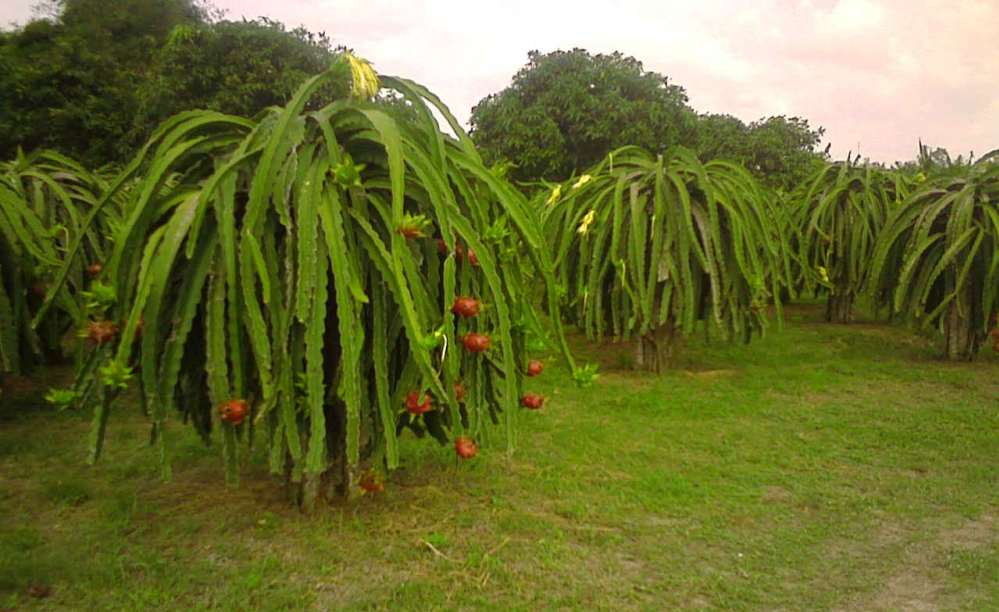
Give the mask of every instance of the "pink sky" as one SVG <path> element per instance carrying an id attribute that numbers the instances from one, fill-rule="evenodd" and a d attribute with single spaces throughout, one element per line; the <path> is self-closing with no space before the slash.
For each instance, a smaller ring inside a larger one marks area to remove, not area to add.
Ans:
<path id="1" fill-rule="evenodd" d="M 214 0 L 232 18 L 264 16 L 325 33 L 371 60 L 380 72 L 408 76 L 432 88 L 463 121 L 477 100 L 508 85 L 513 74 L 525 63 L 527 50 L 549 51 L 580 46 L 596 53 L 617 50 L 633 55 L 686 89 L 697 111 L 728 113 L 747 121 L 771 114 L 799 115 L 824 128 L 834 156 L 841 157 L 851 150 L 881 161 L 914 158 L 917 138 L 957 153 L 984 153 L 999 146 L 999 0 L 605 0 L 484 2 L 448 0 Z M 0 24 L 27 19 L 36 0 L 6 0 L 0 8 Z"/>

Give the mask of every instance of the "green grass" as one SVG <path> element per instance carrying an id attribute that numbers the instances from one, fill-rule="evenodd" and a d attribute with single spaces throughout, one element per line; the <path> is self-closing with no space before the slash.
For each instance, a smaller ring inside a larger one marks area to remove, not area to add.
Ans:
<path id="1" fill-rule="evenodd" d="M 602 361 L 603 376 L 589 389 L 573 388 L 566 373 L 552 366 L 532 385 L 550 398 L 542 412 L 521 414 L 518 452 L 510 460 L 500 448 L 487 448 L 473 461 L 457 466 L 450 449 L 407 439 L 403 468 L 390 477 L 386 493 L 305 517 L 289 507 L 257 458 L 244 464 L 242 488 L 225 489 L 218 449 L 207 449 L 186 428 L 174 427 L 174 480 L 161 482 L 144 421 L 137 411 L 122 409 L 112 417 L 106 456 L 95 469 L 83 465 L 87 415 L 50 413 L 38 401 L 44 389 L 9 392 L 0 405 L 0 607 L 135 609 L 154 607 L 244 609 L 604 608 L 833 609 L 999 609 L 999 360 L 990 352 L 975 364 L 942 363 L 932 343 L 903 329 L 872 323 L 838 326 L 819 323 L 818 307 L 796 307 L 785 329 L 747 346 L 690 341 L 681 369 L 658 378 L 614 368 L 631 355 L 628 346 L 577 344 L 581 357 Z M 37 599 L 26 594 L 33 583 L 52 586 L 50 597 Z"/>

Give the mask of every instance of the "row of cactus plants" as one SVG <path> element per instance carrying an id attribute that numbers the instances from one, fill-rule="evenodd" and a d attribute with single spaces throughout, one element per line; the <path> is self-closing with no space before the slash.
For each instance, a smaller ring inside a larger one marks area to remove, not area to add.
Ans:
<path id="1" fill-rule="evenodd" d="M 0 201 L 0 370 L 15 371 L 59 346 L 68 330 L 81 329 L 74 387 L 51 397 L 57 404 L 94 406 L 90 459 L 99 457 L 111 409 L 134 381 L 167 475 L 170 463 L 170 422 L 177 413 L 207 440 L 220 439 L 227 479 L 237 482 L 240 450 L 257 437 L 268 444 L 271 470 L 287 479 L 297 500 L 309 509 L 325 498 L 382 489 L 384 472 L 400 465 L 399 436 L 406 429 L 453 445 L 457 457 L 471 458 L 491 426 L 498 425 L 513 448 L 518 409 L 538 410 L 545 402 L 525 384 L 544 369 L 532 353 L 555 347 L 580 383 L 592 381 L 593 368 L 576 368 L 561 330 L 563 318 L 595 338 L 637 339 L 636 364 L 657 372 L 673 364 L 683 338 L 698 326 L 747 341 L 781 314 L 782 296 L 823 287 L 829 294 L 828 318 L 846 322 L 856 296 L 866 290 L 894 313 L 945 332 L 949 357 L 970 359 L 993 326 L 999 273 L 999 170 L 990 158 L 927 180 L 848 162 L 825 166 L 784 205 L 741 167 L 721 160 L 703 163 L 682 147 L 656 155 L 632 146 L 616 150 L 598 165 L 529 201 L 495 169 L 486 168 L 461 126 L 432 92 L 406 79 L 377 76 L 367 63 L 347 54 L 327 72 L 308 80 L 287 105 L 251 119 L 204 111 L 185 112 L 165 122 L 130 164 L 112 177 L 90 172 L 51 151 L 21 157 L 1 168 Z M 349 73 L 354 95 L 321 108 L 309 106 L 315 91 Z M 446 120 L 450 134 L 441 130 L 434 113 Z M 545 318 L 531 304 L 547 304 Z M 378 102 L 387 89 L 393 104 Z"/>
<path id="2" fill-rule="evenodd" d="M 951 360 L 972 360 L 988 337 L 992 338 L 994 348 L 999 352 L 999 328 L 995 317 L 999 307 L 999 150 L 974 163 L 949 167 L 929 176 L 894 212 L 885 225 L 870 262 L 869 289 L 876 302 L 920 328 L 937 330 L 943 335 L 946 357 Z"/>
<path id="3" fill-rule="evenodd" d="M 868 296 L 874 306 L 920 327 L 935 327 L 943 334 L 948 359 L 972 359 L 987 336 L 999 337 L 995 321 L 999 271 L 995 220 L 999 217 L 999 199 L 996 194 L 997 154 L 986 155 L 977 162 L 914 174 L 851 160 L 823 165 L 796 191 L 782 196 L 763 189 L 743 169 L 723 161 L 701 162 L 680 147 L 657 156 L 631 146 L 611 153 L 603 162 L 562 184 L 550 185 L 537 199 L 565 298 L 563 316 L 593 338 L 637 339 L 635 364 L 656 371 L 673 364 L 683 338 L 700 322 L 707 333 L 716 328 L 729 337 L 745 339 L 766 327 L 772 312 L 779 323 L 782 299 L 809 292 L 826 296 L 826 319 L 837 323 L 851 322 L 857 296 Z"/>
<path id="4" fill-rule="evenodd" d="M 915 174 L 898 169 L 887 169 L 851 160 L 827 165 L 791 196 L 789 235 L 794 246 L 796 288 L 827 293 L 827 320 L 844 324 L 852 320 L 855 298 L 866 294 L 872 305 L 921 329 L 937 330 L 943 337 L 945 356 L 951 360 L 972 360 L 987 337 L 999 337 L 995 322 L 999 287 L 999 166 L 995 152 L 974 162 L 951 164 L 945 167 L 927 167 Z"/>

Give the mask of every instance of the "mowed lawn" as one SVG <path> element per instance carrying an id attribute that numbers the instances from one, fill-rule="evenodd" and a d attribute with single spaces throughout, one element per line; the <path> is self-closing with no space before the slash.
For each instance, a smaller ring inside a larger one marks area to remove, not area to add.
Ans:
<path id="1" fill-rule="evenodd" d="M 174 481 L 162 483 L 145 424 L 136 409 L 123 407 L 112 417 L 106 455 L 95 469 L 83 465 L 88 414 L 53 414 L 40 399 L 45 387 L 65 372 L 39 372 L 36 389 L 21 380 L 0 402 L 0 608 L 99 609 L 331 609 L 655 609 L 682 608 L 817 610 L 999 609 L 999 361 L 990 349 L 973 365 L 940 362 L 931 340 L 883 323 L 824 324 L 817 305 L 792 308 L 785 328 L 747 346 L 691 340 L 680 369 L 660 377 L 627 371 L 629 347 L 575 342 L 582 361 L 600 360 L 603 374 L 592 388 L 576 389 L 563 369 L 552 366 L 531 386 L 550 397 L 542 412 L 520 414 L 518 449 L 511 459 L 497 443 L 459 467 L 450 448 L 406 439 L 403 469 L 391 475 L 385 493 L 305 517 L 285 503 L 280 485 L 268 478 L 262 456 L 245 462 L 241 489 L 225 488 L 218 449 L 206 449 L 190 430 L 174 425 Z"/>

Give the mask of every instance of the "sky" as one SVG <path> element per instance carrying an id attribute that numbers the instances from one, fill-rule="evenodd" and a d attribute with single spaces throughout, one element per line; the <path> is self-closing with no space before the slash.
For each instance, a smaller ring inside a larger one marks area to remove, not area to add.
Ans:
<path id="1" fill-rule="evenodd" d="M 461 0 L 213 0 L 232 19 L 263 16 L 325 33 L 371 61 L 379 72 L 409 77 L 431 88 L 463 122 L 478 100 L 507 86 L 515 72 L 527 62 L 527 51 L 584 48 L 594 53 L 622 52 L 642 60 L 647 69 L 662 73 L 687 90 L 692 105 L 698 112 L 729 113 L 747 122 L 769 115 L 799 116 L 824 129 L 834 157 L 841 158 L 851 151 L 884 163 L 916 157 L 918 141 L 947 148 L 953 155 L 973 151 L 979 155 L 999 147 L 999 0 L 572 0 L 508 0 L 501 2 Z M 4 0 L 0 5 L 0 24 L 25 21 L 37 0 Z"/>

